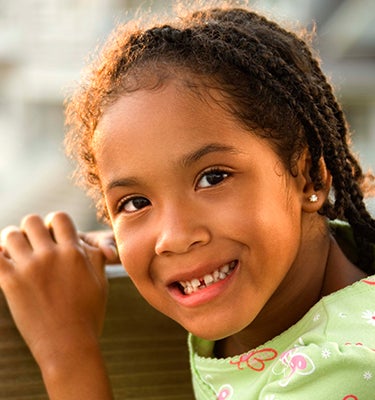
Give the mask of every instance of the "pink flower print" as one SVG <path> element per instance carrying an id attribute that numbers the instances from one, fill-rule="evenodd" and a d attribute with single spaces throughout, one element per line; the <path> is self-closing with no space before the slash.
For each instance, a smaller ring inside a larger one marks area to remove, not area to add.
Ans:
<path id="1" fill-rule="evenodd" d="M 274 360 L 278 355 L 277 351 L 271 348 L 265 348 L 258 350 L 252 351 L 240 356 L 238 361 L 230 361 L 230 364 L 237 365 L 238 369 L 242 371 L 243 367 L 242 364 L 244 364 L 248 367 L 254 370 L 259 372 L 265 370 L 266 362 Z"/>
<path id="2" fill-rule="evenodd" d="M 350 346 L 364 346 L 364 344 L 360 342 L 358 342 L 354 344 L 350 342 L 346 342 L 345 345 Z M 371 349 L 371 350 L 375 352 L 375 349 Z"/>
<path id="3" fill-rule="evenodd" d="M 295 348 L 288 351 L 284 352 L 272 370 L 275 375 L 284 375 L 284 379 L 280 380 L 279 385 L 283 387 L 287 386 L 294 375 L 308 375 L 312 374 L 315 370 L 315 366 L 313 362 L 310 357 L 300 351 L 299 348 Z"/>
<path id="4" fill-rule="evenodd" d="M 371 279 L 363 279 L 362 282 L 363 282 L 370 285 L 375 285 L 375 279 L 373 278 Z"/>
<path id="5" fill-rule="evenodd" d="M 233 394 L 233 388 L 231 385 L 227 384 L 221 386 L 217 395 L 217 400 L 229 400 L 232 398 Z"/>
<path id="6" fill-rule="evenodd" d="M 375 311 L 374 311 L 367 310 L 362 313 L 362 318 L 366 319 L 368 323 L 372 325 L 373 326 L 375 326 Z"/>

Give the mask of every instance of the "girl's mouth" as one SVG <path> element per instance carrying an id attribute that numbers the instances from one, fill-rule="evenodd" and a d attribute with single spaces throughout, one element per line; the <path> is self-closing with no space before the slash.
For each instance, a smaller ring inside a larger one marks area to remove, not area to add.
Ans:
<path id="1" fill-rule="evenodd" d="M 225 279 L 229 275 L 230 275 L 237 265 L 239 261 L 235 260 L 222 266 L 217 269 L 211 273 L 207 274 L 200 278 L 195 278 L 189 281 L 182 281 L 176 282 L 182 294 L 186 295 L 190 295 L 215 283 Z"/>

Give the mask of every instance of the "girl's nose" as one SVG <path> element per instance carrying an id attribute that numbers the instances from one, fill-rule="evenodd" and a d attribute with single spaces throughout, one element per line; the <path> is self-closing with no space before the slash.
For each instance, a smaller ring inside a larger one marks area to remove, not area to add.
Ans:
<path id="1" fill-rule="evenodd" d="M 181 210 L 178 212 L 168 212 L 161 218 L 160 227 L 155 245 L 155 252 L 157 255 L 170 254 L 182 254 L 187 252 L 196 247 L 205 245 L 209 242 L 211 237 L 210 232 L 203 219 L 199 218 L 198 216 L 194 216 L 190 213 L 185 213 Z"/>

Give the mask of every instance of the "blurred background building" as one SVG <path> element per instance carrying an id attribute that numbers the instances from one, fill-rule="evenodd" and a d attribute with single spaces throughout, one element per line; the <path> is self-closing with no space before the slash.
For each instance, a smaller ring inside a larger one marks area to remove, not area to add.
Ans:
<path id="1" fill-rule="evenodd" d="M 56 209 L 66 210 L 72 214 L 81 230 L 96 228 L 95 210 L 83 192 L 73 186 L 69 178 L 72 168 L 65 159 L 62 144 L 64 128 L 63 123 L 63 101 L 66 90 L 77 80 L 89 53 L 104 40 L 116 23 L 132 17 L 139 7 L 146 8 L 154 12 L 169 10 L 175 2 L 163 0 L 146 1 L 124 0 L 0 0 L 0 226 L 17 223 L 24 214 L 34 212 L 43 214 Z M 317 47 L 323 61 L 323 69 L 331 78 L 354 131 L 354 144 L 366 167 L 375 166 L 375 0 L 259 0 L 254 2 L 255 7 L 280 20 L 297 20 L 304 25 L 311 26 L 314 21 L 317 25 Z"/>

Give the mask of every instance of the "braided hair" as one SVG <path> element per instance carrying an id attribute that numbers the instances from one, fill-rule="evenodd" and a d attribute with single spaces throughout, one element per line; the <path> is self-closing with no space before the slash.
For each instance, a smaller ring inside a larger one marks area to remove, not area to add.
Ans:
<path id="1" fill-rule="evenodd" d="M 94 155 L 91 146 L 92 137 L 104 111 L 122 95 L 140 89 L 154 89 L 174 77 L 178 77 L 192 90 L 197 87 L 216 88 L 224 95 L 224 106 L 242 124 L 264 138 L 268 139 L 291 173 L 303 149 L 308 148 L 312 160 L 310 174 L 315 190 L 322 189 L 321 163 L 322 159 L 332 176 L 332 192 L 320 212 L 330 219 L 340 218 L 350 223 L 359 251 L 358 264 L 367 272 L 371 272 L 373 260 L 370 244 L 375 242 L 375 222 L 367 210 L 363 200 L 363 188 L 366 178 L 372 184 L 372 176 L 364 174 L 350 149 L 349 130 L 343 112 L 334 95 L 332 88 L 320 67 L 319 62 L 303 38 L 256 13 L 243 8 L 206 8 L 167 24 L 155 25 L 148 29 L 135 28 L 131 29 L 125 25 L 119 26 L 102 51 L 100 56 L 90 69 L 86 79 L 69 100 L 66 109 L 68 130 L 66 138 L 67 153 L 78 160 L 78 169 L 81 179 L 90 193 L 96 200 L 99 213 L 105 217 L 106 212 Z"/>

